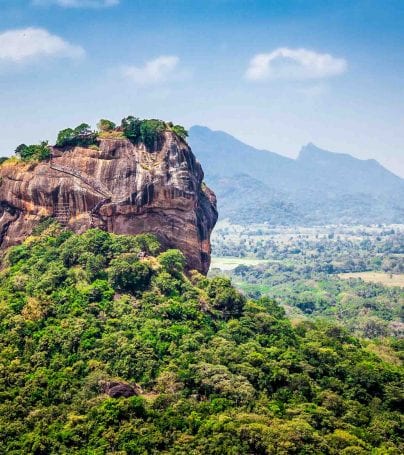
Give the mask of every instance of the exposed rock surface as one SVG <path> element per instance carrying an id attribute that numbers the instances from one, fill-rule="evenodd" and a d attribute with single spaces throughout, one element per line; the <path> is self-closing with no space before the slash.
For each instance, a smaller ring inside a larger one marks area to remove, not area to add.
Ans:
<path id="1" fill-rule="evenodd" d="M 118 398 L 123 397 L 127 398 L 131 396 L 138 395 L 142 392 L 140 386 L 136 384 L 132 385 L 124 382 L 118 381 L 101 381 L 99 385 L 102 392 L 107 394 L 112 398 Z"/>
<path id="2" fill-rule="evenodd" d="M 172 132 L 164 132 L 164 138 L 154 151 L 148 151 L 143 144 L 135 145 L 126 139 L 100 139 L 99 149 L 76 147 L 68 149 L 53 148 L 53 159 L 36 164 L 4 163 L 0 168 L 0 249 L 20 242 L 27 236 L 43 217 L 54 216 L 69 228 L 79 233 L 91 227 L 97 227 L 119 234 L 135 234 L 147 232 L 155 233 L 165 247 L 179 248 L 187 256 L 188 266 L 206 274 L 210 263 L 210 234 L 217 220 L 216 198 L 213 192 L 202 183 L 203 171 L 188 145 Z"/>

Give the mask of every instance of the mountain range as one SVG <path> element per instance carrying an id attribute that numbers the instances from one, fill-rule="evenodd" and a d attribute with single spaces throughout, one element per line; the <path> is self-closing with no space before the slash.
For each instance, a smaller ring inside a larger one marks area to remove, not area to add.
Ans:
<path id="1" fill-rule="evenodd" d="M 270 151 L 257 149 L 242 142 L 222 131 L 214 131 L 202 126 L 193 126 L 189 131 L 189 142 L 205 172 L 205 180 L 217 194 L 219 214 L 222 219 L 227 218 L 237 223 L 265 222 L 284 225 L 349 224 L 402 223 L 404 219 L 404 180 L 385 168 L 374 159 L 362 160 L 343 153 L 335 153 L 323 150 L 311 143 L 303 147 L 295 160 Z"/>

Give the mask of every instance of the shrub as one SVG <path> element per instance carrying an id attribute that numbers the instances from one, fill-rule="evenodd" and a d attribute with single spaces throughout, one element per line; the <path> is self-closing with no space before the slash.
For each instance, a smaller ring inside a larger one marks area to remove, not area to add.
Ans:
<path id="1" fill-rule="evenodd" d="M 16 155 L 20 157 L 24 161 L 34 161 L 36 160 L 41 161 L 50 158 L 50 150 L 48 146 L 48 142 L 43 140 L 40 144 L 34 145 L 36 144 L 29 145 L 21 144 L 17 147 L 15 151 Z"/>
<path id="2" fill-rule="evenodd" d="M 97 126 L 98 130 L 104 132 L 108 132 L 112 131 L 116 128 L 116 124 L 113 122 L 109 120 L 105 119 L 101 119 L 98 123 Z"/>
<path id="3" fill-rule="evenodd" d="M 171 128 L 172 131 L 177 135 L 184 140 L 188 137 L 188 133 L 186 129 L 183 126 L 179 125 L 173 125 Z"/>
<path id="4" fill-rule="evenodd" d="M 27 246 L 25 245 L 18 245 L 9 249 L 8 254 L 8 259 L 9 263 L 11 266 L 15 265 L 20 261 L 26 261 L 29 257 L 29 251 Z"/>
<path id="5" fill-rule="evenodd" d="M 173 275 L 177 275 L 183 272 L 185 265 L 186 261 L 184 256 L 181 251 L 174 249 L 169 249 L 158 256 L 159 261 L 164 270 Z"/>
<path id="6" fill-rule="evenodd" d="M 37 236 L 41 234 L 53 225 L 57 224 L 56 219 L 50 216 L 42 218 L 38 225 L 35 226 L 32 231 L 32 235 L 33 235 Z"/>

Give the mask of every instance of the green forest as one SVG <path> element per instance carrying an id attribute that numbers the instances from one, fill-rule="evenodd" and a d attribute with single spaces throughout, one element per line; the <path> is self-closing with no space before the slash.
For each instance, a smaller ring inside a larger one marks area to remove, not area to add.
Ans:
<path id="1" fill-rule="evenodd" d="M 402 337 L 404 333 L 403 317 L 404 301 L 404 233 L 400 227 L 331 226 L 327 227 L 299 228 L 270 227 L 266 225 L 245 226 L 227 225 L 215 230 L 212 240 L 215 265 L 211 269 L 210 276 L 224 275 L 232 279 L 233 284 L 249 296 L 256 298 L 263 296 L 273 298 L 283 306 L 292 319 L 306 319 L 323 318 L 338 322 L 354 334 L 368 338 L 391 336 Z M 234 259 L 234 268 L 225 272 L 220 269 L 220 264 L 227 259 Z M 374 281 L 366 281 L 360 278 L 373 273 Z"/>
<path id="2" fill-rule="evenodd" d="M 292 324 L 279 304 L 267 297 L 251 299 L 238 292 L 227 277 L 208 278 L 186 269 L 184 256 L 177 250 L 163 251 L 153 235 L 119 236 L 92 228 L 80 236 L 61 229 L 57 224 L 46 222 L 21 244 L 6 251 L 0 276 L 0 453 L 7 454 L 221 454 L 395 454 L 403 454 L 403 398 L 402 341 L 391 339 L 380 340 L 377 350 L 374 342 L 354 336 L 340 325 L 329 321 L 301 321 Z"/>

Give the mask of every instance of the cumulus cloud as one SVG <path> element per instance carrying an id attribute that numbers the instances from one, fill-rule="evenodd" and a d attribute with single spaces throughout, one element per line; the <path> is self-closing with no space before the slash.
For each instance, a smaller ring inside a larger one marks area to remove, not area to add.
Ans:
<path id="1" fill-rule="evenodd" d="M 305 49 L 278 48 L 269 53 L 258 54 L 253 57 L 245 74 L 246 78 L 252 81 L 257 81 L 271 79 L 287 79 L 291 80 L 314 79 L 319 79 L 338 75 L 344 73 L 347 68 L 347 63 L 345 59 L 333 57 L 332 55 L 319 53 Z"/>
<path id="2" fill-rule="evenodd" d="M 160 56 L 147 62 L 142 67 L 131 66 L 123 67 L 122 73 L 124 77 L 138 85 L 149 85 L 162 83 L 172 79 L 179 62 L 179 58 L 176 56 Z"/>
<path id="3" fill-rule="evenodd" d="M 34 0 L 31 2 L 35 5 L 42 6 L 51 5 L 55 5 L 66 8 L 105 8 L 115 6 L 119 4 L 120 0 Z"/>
<path id="4" fill-rule="evenodd" d="M 78 58 L 84 56 L 85 52 L 83 48 L 79 46 L 71 44 L 60 37 L 56 35 L 50 34 L 46 29 L 29 27 L 29 28 L 9 30 L 0 34 L 0 61 L 21 62 L 30 59 L 40 57 L 59 57 Z"/>

